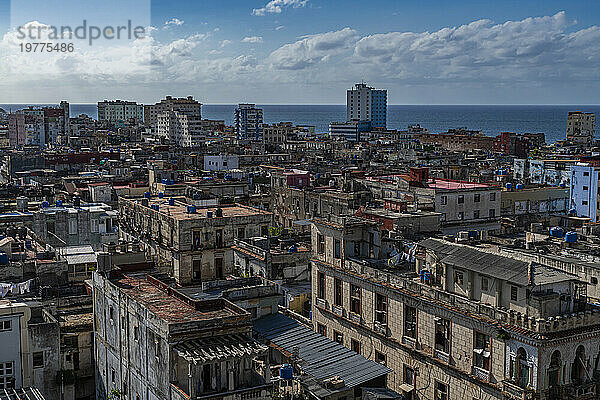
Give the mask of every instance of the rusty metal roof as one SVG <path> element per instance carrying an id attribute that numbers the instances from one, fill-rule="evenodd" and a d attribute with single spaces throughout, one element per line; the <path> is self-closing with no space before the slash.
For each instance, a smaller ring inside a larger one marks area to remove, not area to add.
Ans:
<path id="1" fill-rule="evenodd" d="M 259 343 L 250 337 L 244 334 L 231 334 L 233 335 L 216 336 L 204 339 L 198 339 L 188 340 L 177 344 L 174 349 L 181 357 L 195 364 L 203 364 L 216 361 L 249 356 L 252 357 L 263 355 L 267 352 L 268 347 Z"/>

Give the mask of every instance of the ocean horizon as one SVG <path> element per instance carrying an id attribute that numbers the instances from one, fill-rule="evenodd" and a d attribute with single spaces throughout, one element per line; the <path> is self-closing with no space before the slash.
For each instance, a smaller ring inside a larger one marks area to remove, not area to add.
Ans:
<path id="1" fill-rule="evenodd" d="M 392 129 L 405 130 L 408 125 L 418 124 L 434 133 L 444 132 L 452 128 L 466 128 L 472 130 L 480 130 L 487 135 L 494 136 L 502 132 L 531 133 L 545 132 L 547 142 L 552 143 L 565 137 L 567 117 L 568 111 L 580 111 L 600 114 L 600 105 L 388 105 L 387 128 Z M 300 105 L 256 104 L 263 109 L 264 123 L 291 122 L 297 125 L 314 125 L 317 132 L 327 132 L 330 121 L 346 121 L 346 108 L 345 104 L 335 105 Z M 202 117 L 207 119 L 224 120 L 226 124 L 232 125 L 236 104 L 203 104 L 202 109 Z M 93 104 L 70 104 L 71 118 L 83 113 L 97 119 L 97 105 Z M 5 111 L 14 111 L 30 106 L 45 106 L 49 104 L 0 104 Z"/>

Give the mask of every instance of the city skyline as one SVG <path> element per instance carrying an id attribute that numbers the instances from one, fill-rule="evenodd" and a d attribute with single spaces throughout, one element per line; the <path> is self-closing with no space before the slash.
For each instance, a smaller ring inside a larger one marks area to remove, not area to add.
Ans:
<path id="1" fill-rule="evenodd" d="M 42 54 L 22 53 L 17 49 L 16 20 L 45 25 L 57 25 L 63 19 L 74 25 L 84 16 L 91 21 L 106 17 L 87 14 L 70 2 L 66 16 L 44 10 L 43 18 L 19 5 L 2 0 L 0 4 L 0 57 L 7 62 L 1 62 L 0 103 L 53 103 L 63 98 L 78 104 L 94 103 L 105 98 L 122 98 L 149 104 L 167 94 L 178 96 L 192 95 L 205 104 L 234 104 L 245 102 L 260 104 L 345 104 L 344 92 L 355 83 L 364 81 L 373 86 L 389 89 L 388 104 L 597 104 L 600 31 L 598 20 L 600 5 L 585 1 L 562 4 L 558 1 L 538 2 L 503 2 L 502 6 L 487 2 L 466 1 L 449 5 L 429 1 L 422 9 L 414 2 L 372 2 L 368 5 L 352 2 L 305 0 L 286 0 L 193 4 L 175 2 L 168 5 L 138 1 L 139 20 L 149 19 L 148 36 L 144 39 L 86 47 L 78 46 L 69 54 Z"/>

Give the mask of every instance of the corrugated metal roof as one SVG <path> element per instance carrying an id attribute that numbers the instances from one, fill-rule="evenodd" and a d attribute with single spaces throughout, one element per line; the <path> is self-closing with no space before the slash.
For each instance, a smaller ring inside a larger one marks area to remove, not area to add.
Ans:
<path id="1" fill-rule="evenodd" d="M 205 339 L 195 339 L 182 342 L 176 345 L 173 349 L 182 357 L 191 362 L 203 364 L 217 360 L 222 360 L 232 358 L 240 358 L 246 356 L 258 356 L 265 353 L 269 348 L 244 334 L 234 334 L 232 335 L 218 336 Z"/>
<path id="2" fill-rule="evenodd" d="M 498 255 L 472 247 L 465 245 L 455 244 L 438 239 L 429 238 L 418 243 L 419 246 L 433 251 L 439 256 L 441 262 L 459 268 L 476 271 L 481 274 L 500 279 L 523 286 L 529 286 L 529 263 L 509 257 Z M 577 276 L 562 271 L 545 265 L 534 263 L 533 267 L 534 273 L 534 281 L 535 285 L 541 285 L 574 280 L 578 280 Z"/>
<path id="3" fill-rule="evenodd" d="M 95 253 L 91 253 L 93 254 L 82 254 L 68 255 L 65 257 L 68 265 L 82 264 L 87 263 L 96 263 L 97 261 L 97 257 Z"/>
<path id="4" fill-rule="evenodd" d="M 262 337 L 292 354 L 296 351 L 299 359 L 298 364 L 306 373 L 321 381 L 338 375 L 348 388 L 356 387 L 368 381 L 388 374 L 391 370 L 382 364 L 369 360 L 338 343 L 313 331 L 308 327 L 282 314 L 277 313 L 262 318 L 254 322 L 254 330 Z"/>
<path id="5" fill-rule="evenodd" d="M 44 397 L 38 389 L 33 387 L 28 388 L 12 389 L 0 389 L 0 400 L 21 400 L 25 399 L 30 400 L 44 400 Z"/>

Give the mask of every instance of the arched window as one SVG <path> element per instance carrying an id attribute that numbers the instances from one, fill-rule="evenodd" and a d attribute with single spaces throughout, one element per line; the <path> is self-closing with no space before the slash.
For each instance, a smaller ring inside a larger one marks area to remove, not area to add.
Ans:
<path id="1" fill-rule="evenodd" d="M 561 355 L 560 351 L 557 350 L 552 353 L 548 374 L 548 387 L 554 387 L 560 385 L 561 377 L 561 370 L 562 364 Z"/>
<path id="2" fill-rule="evenodd" d="M 580 383 L 585 381 L 586 377 L 585 354 L 585 349 L 581 344 L 576 351 L 574 360 L 572 365 L 571 376 L 571 380 L 576 383 Z"/>
<path id="3" fill-rule="evenodd" d="M 527 354 L 524 348 L 520 347 L 517 351 L 516 356 L 512 361 L 511 366 L 511 378 L 519 387 L 526 388 L 530 386 L 530 381 L 531 369 L 529 365 L 528 360 Z"/>

